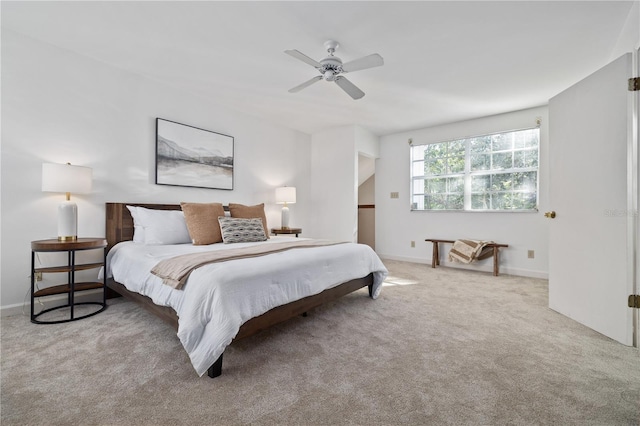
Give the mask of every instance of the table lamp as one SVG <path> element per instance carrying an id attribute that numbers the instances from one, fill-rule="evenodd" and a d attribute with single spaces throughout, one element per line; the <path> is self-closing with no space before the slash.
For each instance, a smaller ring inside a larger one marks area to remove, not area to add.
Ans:
<path id="1" fill-rule="evenodd" d="M 292 204 L 296 203 L 296 187 L 282 187 L 276 188 L 276 196 L 275 194 L 277 204 L 285 204 L 282 208 L 281 227 L 283 229 L 289 229 L 289 209 L 287 203 Z"/>
<path id="2" fill-rule="evenodd" d="M 62 203 L 58 206 L 58 241 L 72 241 L 77 240 L 77 205 L 70 200 L 70 193 L 89 193 L 91 189 L 92 179 L 92 169 L 87 167 L 75 166 L 69 163 L 65 164 L 43 163 L 42 168 L 42 192 L 61 192 L 66 193 L 66 201 Z"/>

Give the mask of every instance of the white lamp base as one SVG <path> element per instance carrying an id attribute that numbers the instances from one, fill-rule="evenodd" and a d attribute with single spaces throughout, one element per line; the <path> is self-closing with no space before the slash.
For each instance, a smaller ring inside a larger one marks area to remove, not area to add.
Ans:
<path id="1" fill-rule="evenodd" d="M 70 241 L 77 240 L 77 205 L 73 202 L 67 201 L 58 205 L 58 241 Z"/>
<path id="2" fill-rule="evenodd" d="M 282 209 L 281 224 L 281 228 L 284 229 L 288 229 L 289 227 L 289 208 L 285 205 Z"/>

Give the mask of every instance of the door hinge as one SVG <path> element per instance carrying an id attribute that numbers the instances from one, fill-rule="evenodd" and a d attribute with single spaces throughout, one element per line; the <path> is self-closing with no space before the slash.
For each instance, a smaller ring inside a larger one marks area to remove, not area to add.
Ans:
<path id="1" fill-rule="evenodd" d="M 628 302 L 628 307 L 633 308 L 640 309 L 640 295 L 629 295 Z"/>
<path id="2" fill-rule="evenodd" d="M 636 77 L 634 78 L 630 78 L 628 81 L 628 91 L 640 91 L 640 77 Z"/>

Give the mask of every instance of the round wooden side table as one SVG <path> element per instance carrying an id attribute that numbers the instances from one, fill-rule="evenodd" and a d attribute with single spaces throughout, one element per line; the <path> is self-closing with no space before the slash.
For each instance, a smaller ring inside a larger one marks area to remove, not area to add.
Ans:
<path id="1" fill-rule="evenodd" d="M 37 240 L 31 242 L 31 322 L 38 324 L 53 324 L 74 321 L 98 314 L 107 308 L 106 299 L 106 271 L 103 275 L 102 283 L 98 281 L 86 282 L 75 282 L 75 275 L 77 271 L 99 268 L 106 265 L 106 253 L 107 241 L 103 238 L 78 238 L 77 240 L 67 241 L 60 241 L 56 239 Z M 66 265 L 35 268 L 35 256 L 37 252 L 67 252 L 68 261 Z M 68 294 L 67 303 L 63 305 L 45 309 L 36 314 L 34 310 L 34 298 L 57 294 Z M 57 285 L 35 290 L 36 276 L 46 273 L 62 273 L 66 272 L 68 280 L 66 284 Z M 103 249 L 103 262 L 76 264 L 76 251 Z M 102 302 L 75 302 L 75 292 L 102 288 Z M 40 315 L 63 308 L 69 308 L 69 318 L 58 320 L 46 321 L 37 319 Z M 98 305 L 99 309 L 88 314 L 76 316 L 73 309 L 80 305 Z"/>

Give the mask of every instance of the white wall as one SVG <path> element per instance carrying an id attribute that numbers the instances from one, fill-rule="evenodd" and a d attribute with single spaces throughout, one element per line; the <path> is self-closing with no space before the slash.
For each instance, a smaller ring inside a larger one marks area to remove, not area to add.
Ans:
<path id="1" fill-rule="evenodd" d="M 489 240 L 509 244 L 510 248 L 500 251 L 501 273 L 540 277 L 548 277 L 548 223 L 542 213 L 548 209 L 548 163 L 547 159 L 548 143 L 548 112 L 546 106 L 527 110 L 385 136 L 380 139 L 380 157 L 376 163 L 376 250 L 381 257 L 424 263 L 431 263 L 432 245 L 423 241 L 428 238 L 456 239 L 465 238 Z M 539 213 L 457 212 L 438 212 L 410 211 L 410 155 L 408 139 L 412 138 L 414 144 L 430 143 L 471 136 L 535 126 L 537 117 L 542 119 L 541 128 L 539 184 Z M 492 260 L 488 258 L 472 268 L 487 271 L 492 271 Z M 460 264 L 448 264 L 445 253 L 441 253 L 441 262 L 448 266 L 460 266 Z M 535 250 L 535 259 L 527 259 L 528 250 Z M 399 199 L 390 199 L 390 192 L 399 192 Z M 415 248 L 411 248 L 411 240 L 416 242 Z"/>
<path id="2" fill-rule="evenodd" d="M 201 98 L 52 46 L 32 40 L 3 29 L 2 36 L 2 60 L 1 259 L 0 304 L 3 308 L 22 304 L 29 287 L 30 261 L 30 241 L 56 237 L 56 208 L 65 195 L 41 192 L 41 166 L 43 162 L 70 163 L 93 168 L 94 179 L 92 193 L 73 197 L 79 207 L 79 236 L 105 236 L 104 203 L 108 201 L 175 203 L 182 201 L 207 202 L 236 202 L 250 204 L 265 202 L 269 225 L 277 226 L 280 221 L 280 207 L 274 204 L 274 188 L 285 184 L 298 187 L 298 202 L 290 207 L 293 225 L 306 228 L 309 224 L 311 138 L 307 135 L 229 110 L 211 100 Z M 155 117 L 163 118 L 233 136 L 235 140 L 234 191 L 162 186 L 154 184 Z"/>
<path id="3" fill-rule="evenodd" d="M 310 232 L 304 234 L 309 237 L 357 242 L 358 229 L 357 207 L 358 197 L 358 159 L 359 153 L 373 159 L 379 156 L 379 138 L 360 126 L 349 125 L 325 130 L 312 135 L 311 162 L 311 190 L 313 194 Z"/>
<path id="4" fill-rule="evenodd" d="M 310 233 L 304 235 L 309 237 L 347 241 L 356 241 L 357 235 L 357 156 L 355 152 L 354 126 L 345 126 L 318 132 L 312 135 L 311 162 L 311 190 L 313 194 L 312 207 L 312 215 Z"/>
<path id="5" fill-rule="evenodd" d="M 379 137 L 373 134 L 367 130 L 359 126 L 355 126 L 354 131 L 356 154 L 366 156 L 366 157 L 375 159 L 380 156 Z"/>
<path id="6" fill-rule="evenodd" d="M 632 6 L 623 28 L 622 28 L 616 44 L 612 50 L 610 61 L 612 61 L 618 58 L 624 54 L 640 48 L 640 1 L 635 1 Z"/>
<path id="7" fill-rule="evenodd" d="M 368 178 L 365 182 L 360 185 L 358 189 L 358 204 L 375 204 L 375 174 Z"/>

